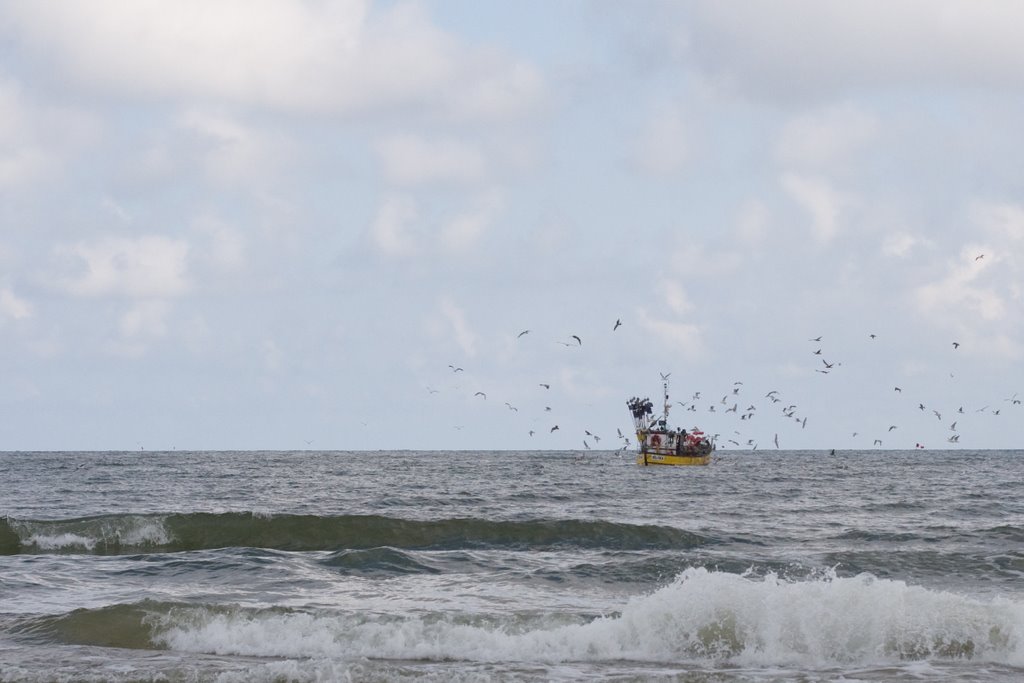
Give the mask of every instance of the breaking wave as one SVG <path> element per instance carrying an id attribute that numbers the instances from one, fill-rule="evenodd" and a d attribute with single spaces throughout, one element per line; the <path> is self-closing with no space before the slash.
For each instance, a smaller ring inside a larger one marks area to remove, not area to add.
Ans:
<path id="1" fill-rule="evenodd" d="M 209 654 L 265 657 L 490 662 L 511 661 L 544 663 L 630 661 L 671 663 L 714 662 L 740 666 L 792 666 L 881 665 L 920 661 L 974 661 L 1018 667 L 1024 665 L 1024 603 L 1002 598 L 985 600 L 862 575 L 844 579 L 831 574 L 807 581 L 785 581 L 773 575 L 761 578 L 689 568 L 668 585 L 630 601 L 604 616 L 531 613 L 488 615 L 438 612 L 415 615 L 385 615 L 363 611 L 343 612 L 146 602 L 73 612 L 56 617 L 33 617 L 13 630 L 23 635 L 62 643 L 160 649 Z"/>

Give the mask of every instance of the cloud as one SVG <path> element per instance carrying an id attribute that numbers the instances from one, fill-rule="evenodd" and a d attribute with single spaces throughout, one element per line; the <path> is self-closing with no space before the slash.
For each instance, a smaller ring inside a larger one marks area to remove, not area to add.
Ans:
<path id="1" fill-rule="evenodd" d="M 477 147 L 456 139 L 442 139 L 428 140 L 408 134 L 389 136 L 377 145 L 377 150 L 387 181 L 402 185 L 416 185 L 434 182 L 473 183 L 481 180 L 485 172 L 485 163 L 483 155 Z"/>
<path id="2" fill-rule="evenodd" d="M 812 232 L 819 242 L 826 243 L 832 240 L 839 232 L 841 227 L 839 221 L 840 215 L 848 202 L 847 198 L 836 190 L 823 178 L 787 173 L 781 177 L 781 183 L 784 189 L 798 205 L 810 215 Z"/>
<path id="3" fill-rule="evenodd" d="M 930 242 L 919 237 L 905 232 L 900 232 L 888 235 L 884 238 L 881 249 L 884 256 L 896 258 L 906 258 L 914 248 L 921 244 L 930 244 Z"/>
<path id="4" fill-rule="evenodd" d="M 318 2 L 223 0 L 180 0 L 170 4 L 154 0 L 70 0 L 57 4 L 13 0 L 2 5 L 0 20 L 40 57 L 77 82 L 127 94 L 166 98 L 195 98 L 210 102 L 256 105 L 291 111 L 346 113 L 413 104 L 455 116 L 474 118 L 515 115 L 532 108 L 544 92 L 541 76 L 531 65 L 461 46 L 453 36 L 433 26 L 417 3 L 400 3 L 373 10 L 366 0 L 323 0 Z"/>
<path id="5" fill-rule="evenodd" d="M 471 328 L 467 321 L 465 312 L 450 299 L 446 297 L 440 301 L 439 306 L 440 312 L 443 318 L 449 325 L 454 336 L 454 340 L 467 356 L 475 356 L 477 335 Z"/>
<path id="6" fill-rule="evenodd" d="M 190 110 L 179 118 L 179 125 L 198 140 L 200 147 L 198 156 L 203 169 L 208 177 L 218 183 L 248 185 L 275 178 L 291 155 L 288 143 L 225 114 L 199 110 Z"/>
<path id="7" fill-rule="evenodd" d="M 503 200 L 497 191 L 487 193 L 478 199 L 473 207 L 450 220 L 442 227 L 441 240 L 445 248 L 454 252 L 463 252 L 475 245 L 503 207 Z"/>
<path id="8" fill-rule="evenodd" d="M 843 104 L 800 115 L 789 121 L 783 128 L 778 145 L 778 156 L 782 162 L 789 165 L 810 166 L 824 166 L 842 161 L 849 154 L 872 140 L 877 133 L 878 126 L 877 119 L 871 114 L 853 105 Z"/>
<path id="9" fill-rule="evenodd" d="M 683 315 L 692 311 L 694 307 L 684 289 L 678 282 L 667 279 L 663 279 L 660 284 L 659 289 L 667 309 L 678 315 Z"/>
<path id="10" fill-rule="evenodd" d="M 703 72 L 742 91 L 773 99 L 797 96 L 831 96 L 850 89 L 930 85 L 994 89 L 1019 88 L 1024 82 L 1024 55 L 1019 48 L 1024 24 L 1024 6 L 999 0 L 910 0 L 896 4 L 875 0 L 855 2 L 791 0 L 769 3 L 746 3 L 739 7 L 710 0 L 692 3 L 662 24 L 666 40 L 679 45 L 678 33 L 686 34 L 686 58 Z"/>
<path id="11" fill-rule="evenodd" d="M 20 320 L 32 316 L 33 312 L 33 308 L 31 304 L 17 296 L 14 293 L 9 287 L 0 288 L 0 320 L 6 319 Z"/>
<path id="12" fill-rule="evenodd" d="M 414 225 L 420 214 L 413 199 L 403 196 L 395 196 L 387 199 L 380 206 L 370 228 L 370 236 L 375 247 L 382 253 L 392 256 L 412 255 L 418 249 Z"/>
<path id="13" fill-rule="evenodd" d="M 648 333 L 665 348 L 673 354 L 678 353 L 692 360 L 701 357 L 704 352 L 701 329 L 698 325 L 668 319 L 662 316 L 654 316 L 645 308 L 637 308 L 637 319 L 641 328 Z"/>
<path id="14" fill-rule="evenodd" d="M 660 110 L 651 117 L 644 129 L 634 142 L 631 157 L 633 162 L 639 169 L 655 175 L 666 175 L 675 173 L 683 168 L 689 157 L 689 136 L 688 127 L 681 112 L 673 108 Z"/>
<path id="15" fill-rule="evenodd" d="M 60 277 L 59 281 L 65 290 L 74 295 L 87 297 L 106 296 L 121 296 L 130 298 L 175 297 L 185 293 L 189 287 L 186 258 L 189 250 L 188 242 L 152 235 L 132 239 L 107 237 L 91 243 L 80 243 L 58 247 L 57 252 L 67 263 L 73 274 Z"/>

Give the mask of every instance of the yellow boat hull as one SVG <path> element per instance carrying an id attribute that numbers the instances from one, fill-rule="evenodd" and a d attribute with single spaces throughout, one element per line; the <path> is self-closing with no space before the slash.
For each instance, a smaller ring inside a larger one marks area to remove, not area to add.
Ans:
<path id="1" fill-rule="evenodd" d="M 646 453 L 637 453 L 637 464 L 642 465 L 672 465 L 681 466 L 708 465 L 711 460 L 711 454 L 697 455 L 687 455 L 663 454 L 648 452 Z"/>

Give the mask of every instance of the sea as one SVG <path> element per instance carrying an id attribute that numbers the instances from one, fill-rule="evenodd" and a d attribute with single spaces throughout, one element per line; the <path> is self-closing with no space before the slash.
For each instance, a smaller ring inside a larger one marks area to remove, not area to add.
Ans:
<path id="1" fill-rule="evenodd" d="M 641 466 L 624 451 L 351 451 L 0 452 L 0 681 L 939 681 L 1024 681 L 1024 451 L 718 451 L 708 467 Z"/>

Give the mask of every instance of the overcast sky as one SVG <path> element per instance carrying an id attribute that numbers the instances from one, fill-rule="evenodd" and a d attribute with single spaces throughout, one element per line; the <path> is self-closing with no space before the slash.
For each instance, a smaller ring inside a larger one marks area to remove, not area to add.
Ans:
<path id="1" fill-rule="evenodd" d="M 1024 4 L 978 0 L 699 2 L 248 0 L 1 1 L 0 21 L 0 449 L 557 449 L 618 448 L 632 427 L 624 402 L 631 396 L 661 396 L 660 373 L 671 373 L 672 422 L 718 434 L 720 448 L 809 448 L 1017 448 L 1024 439 L 1024 307 Z"/>

